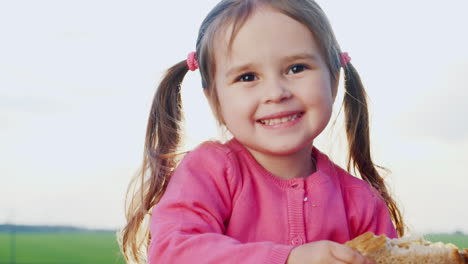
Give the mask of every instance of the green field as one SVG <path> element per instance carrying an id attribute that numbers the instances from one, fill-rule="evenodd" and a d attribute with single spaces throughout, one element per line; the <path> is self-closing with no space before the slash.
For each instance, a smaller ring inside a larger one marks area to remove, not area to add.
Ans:
<path id="1" fill-rule="evenodd" d="M 468 235 L 464 234 L 430 234 L 424 236 L 425 239 L 431 241 L 436 242 L 440 241 L 441 242 L 447 243 L 451 243 L 455 245 L 460 248 L 468 248 Z"/>
<path id="2" fill-rule="evenodd" d="M 125 262 L 119 250 L 115 234 L 111 232 L 66 232 L 64 233 L 20 233 L 16 234 L 16 263 L 27 264 L 120 264 L 124 264 Z M 7 233 L 0 233 L 0 263 L 3 264 L 11 263 L 11 236 Z"/>
<path id="3" fill-rule="evenodd" d="M 16 256 L 15 263 L 28 264 L 124 264 L 125 262 L 120 253 L 114 232 L 65 232 L 63 233 L 18 233 L 16 236 Z M 460 248 L 468 248 L 468 235 L 458 234 L 432 234 L 425 235 L 425 239 L 436 242 L 452 243 L 456 245 Z M 12 260 L 10 254 L 11 236 L 7 233 L 0 233 L 0 264 L 10 264 Z"/>

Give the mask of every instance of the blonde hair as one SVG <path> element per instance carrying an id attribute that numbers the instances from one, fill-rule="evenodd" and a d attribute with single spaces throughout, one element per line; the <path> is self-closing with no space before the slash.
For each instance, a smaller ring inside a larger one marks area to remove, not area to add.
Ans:
<path id="1" fill-rule="evenodd" d="M 121 248 L 128 262 L 143 263 L 151 237 L 145 220 L 152 208 L 162 197 L 173 172 L 178 163 L 177 151 L 181 142 L 181 132 L 182 108 L 180 92 L 180 86 L 188 69 L 185 59 L 169 69 L 159 85 L 152 105 L 147 126 L 144 157 L 140 172 L 131 182 L 127 195 L 126 210 L 127 224 L 121 232 Z M 256 8 L 260 6 L 268 6 L 281 12 L 308 27 L 314 36 L 325 60 L 333 82 L 338 82 L 335 78 L 341 67 L 339 58 L 341 51 L 330 24 L 325 14 L 315 1 L 311 0 L 223 0 L 214 7 L 202 23 L 199 31 L 196 48 L 203 89 L 210 101 L 217 119 L 222 123 L 214 81 L 216 61 L 213 52 L 217 35 L 230 25 L 232 26 L 231 43 L 238 31 Z M 348 63 L 344 68 L 345 78 L 345 95 L 343 100 L 349 153 L 347 169 L 357 171 L 365 181 L 378 191 L 386 203 L 393 221 L 400 236 L 404 235 L 404 223 L 400 210 L 388 191 L 384 181 L 372 160 L 370 152 L 369 121 L 367 105 L 367 96 L 359 76 L 352 64 Z"/>

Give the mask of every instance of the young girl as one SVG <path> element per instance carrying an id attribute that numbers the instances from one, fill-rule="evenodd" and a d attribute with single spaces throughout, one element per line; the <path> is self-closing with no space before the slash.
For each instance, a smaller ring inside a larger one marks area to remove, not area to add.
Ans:
<path id="1" fill-rule="evenodd" d="M 222 0 L 207 16 L 200 28 L 195 53 L 190 53 L 188 58 L 169 69 L 159 86 L 153 102 L 147 129 L 145 157 L 140 177 L 135 179 L 140 189 L 133 196 L 127 212 L 128 223 L 123 232 L 123 251 L 129 261 L 142 262 L 145 253 L 150 263 L 371 263 L 362 256 L 341 244 L 367 231 L 394 237 L 403 234 L 403 222 L 400 212 L 371 160 L 366 95 L 357 72 L 350 62 L 350 57 L 340 49 L 325 14 L 313 0 Z M 199 68 L 202 79 L 202 86 L 216 118 L 234 136 L 227 143 L 205 142 L 189 153 L 179 162 L 181 107 L 180 86 L 186 73 Z M 349 152 L 348 171 L 356 168 L 363 180 L 354 177 L 333 163 L 313 145 L 314 140 L 324 129 L 330 120 L 341 68 L 345 75 L 345 89 L 344 104 Z M 146 230 L 148 214 L 150 231 Z"/>

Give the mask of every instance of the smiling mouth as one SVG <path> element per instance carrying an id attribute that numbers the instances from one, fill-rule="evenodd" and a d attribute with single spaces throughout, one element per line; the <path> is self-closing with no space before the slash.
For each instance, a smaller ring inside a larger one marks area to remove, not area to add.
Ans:
<path id="1" fill-rule="evenodd" d="M 303 112 L 301 113 L 297 113 L 292 115 L 279 118 L 267 119 L 262 119 L 257 121 L 257 122 L 267 126 L 271 126 L 280 124 L 295 120 L 303 116 L 304 113 Z"/>

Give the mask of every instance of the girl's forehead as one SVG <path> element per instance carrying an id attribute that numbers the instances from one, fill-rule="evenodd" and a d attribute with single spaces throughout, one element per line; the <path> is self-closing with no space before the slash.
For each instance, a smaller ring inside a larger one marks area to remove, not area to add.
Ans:
<path id="1" fill-rule="evenodd" d="M 220 26 L 214 36 L 213 43 L 214 52 L 212 53 L 215 57 L 226 56 L 229 58 L 234 55 L 241 55 L 256 50 L 273 49 L 278 48 L 282 49 L 281 45 L 287 45 L 293 49 L 306 43 L 313 49 L 317 46 L 314 36 L 308 27 L 278 10 L 268 7 L 257 7 L 245 19 L 240 21 L 233 19 Z"/>
<path id="2" fill-rule="evenodd" d="M 266 9 L 273 9 L 270 7 L 263 6 L 254 6 L 247 10 L 239 10 L 239 12 L 225 12 L 228 14 L 221 15 L 216 19 L 212 23 L 209 30 L 210 34 L 206 34 L 210 39 L 214 44 L 220 44 L 224 45 L 228 44 L 232 44 L 233 40 L 236 38 L 237 34 L 254 15 L 260 11 L 260 12 Z"/>

